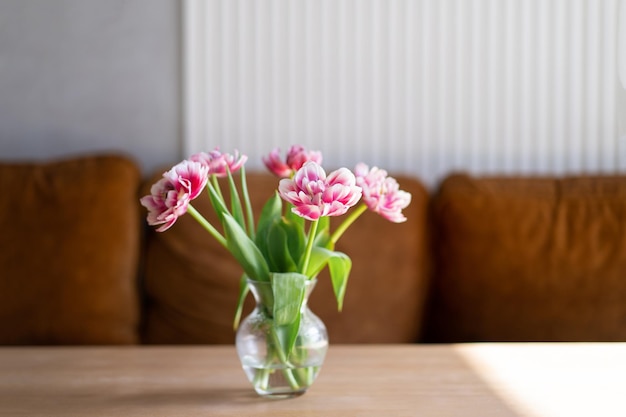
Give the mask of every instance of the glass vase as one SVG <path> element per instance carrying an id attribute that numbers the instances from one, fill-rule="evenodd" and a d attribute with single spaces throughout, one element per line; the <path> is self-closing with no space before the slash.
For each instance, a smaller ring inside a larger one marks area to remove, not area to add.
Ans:
<path id="1" fill-rule="evenodd" d="M 299 329 L 292 349 L 287 353 L 282 346 L 280 329 L 275 326 L 272 316 L 272 305 L 273 301 L 271 283 L 248 280 L 249 287 L 254 296 L 256 303 L 254 310 L 241 322 L 236 335 L 236 348 L 245 373 L 259 395 L 272 398 L 287 398 L 297 396 L 306 392 L 316 378 L 323 363 L 328 347 L 328 337 L 325 325 L 308 307 L 307 301 L 316 283 L 315 279 L 307 281 L 300 313 Z"/>

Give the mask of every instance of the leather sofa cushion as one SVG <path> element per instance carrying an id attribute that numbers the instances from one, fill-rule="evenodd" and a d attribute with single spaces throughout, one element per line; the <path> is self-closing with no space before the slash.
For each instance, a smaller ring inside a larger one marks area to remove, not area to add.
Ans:
<path id="1" fill-rule="evenodd" d="M 401 187 L 413 194 L 413 201 L 405 211 L 408 221 L 402 224 L 393 224 L 372 213 L 364 213 L 340 240 L 336 248 L 352 257 L 353 267 L 342 312 L 338 313 L 330 281 L 326 272 L 321 273 L 309 304 L 313 312 L 322 318 L 329 330 L 329 337 L 333 343 L 366 342 L 409 342 L 419 340 L 426 293 L 428 263 L 426 230 L 427 192 L 416 179 L 397 177 Z M 172 228 L 162 233 L 150 231 L 147 240 L 145 279 L 147 299 L 144 342 L 172 344 L 189 343 L 233 343 L 235 336 L 232 325 L 242 270 L 233 258 L 188 214 L 178 219 Z M 260 173 L 248 173 L 247 180 L 253 207 L 258 214 L 262 206 L 277 188 L 278 179 L 268 174 Z M 215 225 L 219 225 L 206 198 L 204 194 L 192 204 Z M 151 185 L 160 178 L 160 173 L 145 183 L 143 193 L 148 194 Z M 250 310 L 251 294 L 246 312 Z"/>
<path id="2" fill-rule="evenodd" d="M 139 171 L 133 161 L 123 157 L 111 155 L 78 157 L 56 162 L 0 163 L 0 188 L 4 196 L 0 202 L 0 344 L 128 344 L 138 342 L 138 301 L 136 279 L 138 265 L 140 220 L 137 199 L 137 190 L 140 183 Z"/>
<path id="3" fill-rule="evenodd" d="M 475 178 L 465 175 L 452 175 L 445 180 L 433 200 L 437 278 L 433 285 L 432 302 L 428 340 L 438 342 L 489 341 L 601 341 L 626 340 L 626 177 L 512 178 Z"/>

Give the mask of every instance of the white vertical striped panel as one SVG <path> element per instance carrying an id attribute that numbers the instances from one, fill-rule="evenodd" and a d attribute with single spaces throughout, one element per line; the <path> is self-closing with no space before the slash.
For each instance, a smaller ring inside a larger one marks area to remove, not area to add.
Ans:
<path id="1" fill-rule="evenodd" d="M 522 174 L 601 172 L 626 171 L 626 152 L 620 152 L 620 120 L 624 120 L 625 93 L 619 82 L 619 0 L 187 0 L 184 7 L 185 57 L 184 111 L 185 125 L 183 152 L 187 154 L 216 147 L 226 150 L 238 149 L 250 156 L 251 169 L 261 169 L 261 157 L 275 147 L 285 150 L 295 142 L 323 152 L 327 168 L 352 167 L 359 161 L 418 176 L 431 186 L 452 170 L 464 170 L 479 174 L 500 173 Z"/>
<path id="2" fill-rule="evenodd" d="M 626 0 L 621 0 L 618 21 L 618 57 L 617 55 L 620 85 L 621 89 L 618 95 L 618 103 L 617 105 L 619 110 L 618 119 L 619 140 L 618 147 L 621 168 L 626 167 Z"/>

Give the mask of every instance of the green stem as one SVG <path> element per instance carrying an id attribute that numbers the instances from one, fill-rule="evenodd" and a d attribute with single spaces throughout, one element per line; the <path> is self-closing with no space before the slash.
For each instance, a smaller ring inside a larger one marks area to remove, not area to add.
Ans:
<path id="1" fill-rule="evenodd" d="M 240 288 L 237 306 L 233 323 L 233 330 L 237 330 L 239 326 L 240 321 L 243 310 L 244 304 L 245 299 L 250 290 L 247 281 L 247 277 L 244 273 L 240 280 Z"/>
<path id="2" fill-rule="evenodd" d="M 364 204 L 359 205 L 340 225 L 331 236 L 331 241 L 334 246 L 337 242 L 343 234 L 349 227 L 361 214 L 367 210 L 367 206 Z"/>
<path id="3" fill-rule="evenodd" d="M 272 324 L 270 332 L 272 337 L 272 343 L 274 347 L 274 352 L 277 354 L 279 361 L 287 367 L 282 369 L 283 373 L 289 384 L 292 389 L 297 390 L 301 388 L 299 383 L 294 376 L 292 369 L 289 368 L 290 364 L 286 355 L 281 348 L 281 344 L 273 324 Z"/>
<path id="4" fill-rule="evenodd" d="M 211 179 L 212 185 L 217 194 L 220 198 L 223 202 L 224 200 L 223 195 L 221 191 L 221 187 L 220 187 L 218 179 L 216 175 L 211 175 Z"/>
<path id="5" fill-rule="evenodd" d="M 305 257 L 302 266 L 301 273 L 306 275 L 310 260 L 313 245 L 317 231 L 319 219 L 314 221 L 313 221 L 310 228 L 309 233 L 307 244 L 305 251 Z"/>
<path id="6" fill-rule="evenodd" d="M 187 210 L 195 220 L 199 222 L 201 226 L 203 226 L 221 245 L 227 248 L 227 242 L 224 236 L 222 236 L 218 230 L 209 222 L 189 203 Z"/>
<path id="7" fill-rule="evenodd" d="M 255 387 L 260 388 L 264 390 L 268 390 L 269 381 L 270 369 L 264 368 L 260 369 L 256 369 L 254 375 L 252 383 Z"/>
<path id="8" fill-rule="evenodd" d="M 244 165 L 241 168 L 241 180 L 242 190 L 246 212 L 246 215 L 248 223 L 249 236 L 253 241 L 255 238 L 255 229 L 254 216 L 247 186 L 246 174 Z"/>
<path id="9" fill-rule="evenodd" d="M 220 217 L 224 213 L 230 213 L 226 205 L 220 190 L 219 186 L 216 182 L 217 190 L 215 185 L 208 181 L 206 188 L 208 192 L 211 203 L 213 207 L 216 212 Z M 214 181 L 217 178 L 213 177 Z"/>

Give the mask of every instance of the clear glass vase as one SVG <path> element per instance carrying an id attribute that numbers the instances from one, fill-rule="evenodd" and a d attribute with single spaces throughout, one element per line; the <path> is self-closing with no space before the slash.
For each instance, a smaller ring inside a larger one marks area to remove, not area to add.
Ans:
<path id="1" fill-rule="evenodd" d="M 300 323 L 294 346 L 288 354 L 280 345 L 280 330 L 275 327 L 271 314 L 273 301 L 271 283 L 248 280 L 249 287 L 256 301 L 256 306 L 252 313 L 241 322 L 236 335 L 236 347 L 243 368 L 249 380 L 258 394 L 265 397 L 278 398 L 287 398 L 304 394 L 316 378 L 323 363 L 328 347 L 328 337 L 325 325 L 307 306 L 308 299 L 316 283 L 314 279 L 307 282 L 301 310 Z"/>

